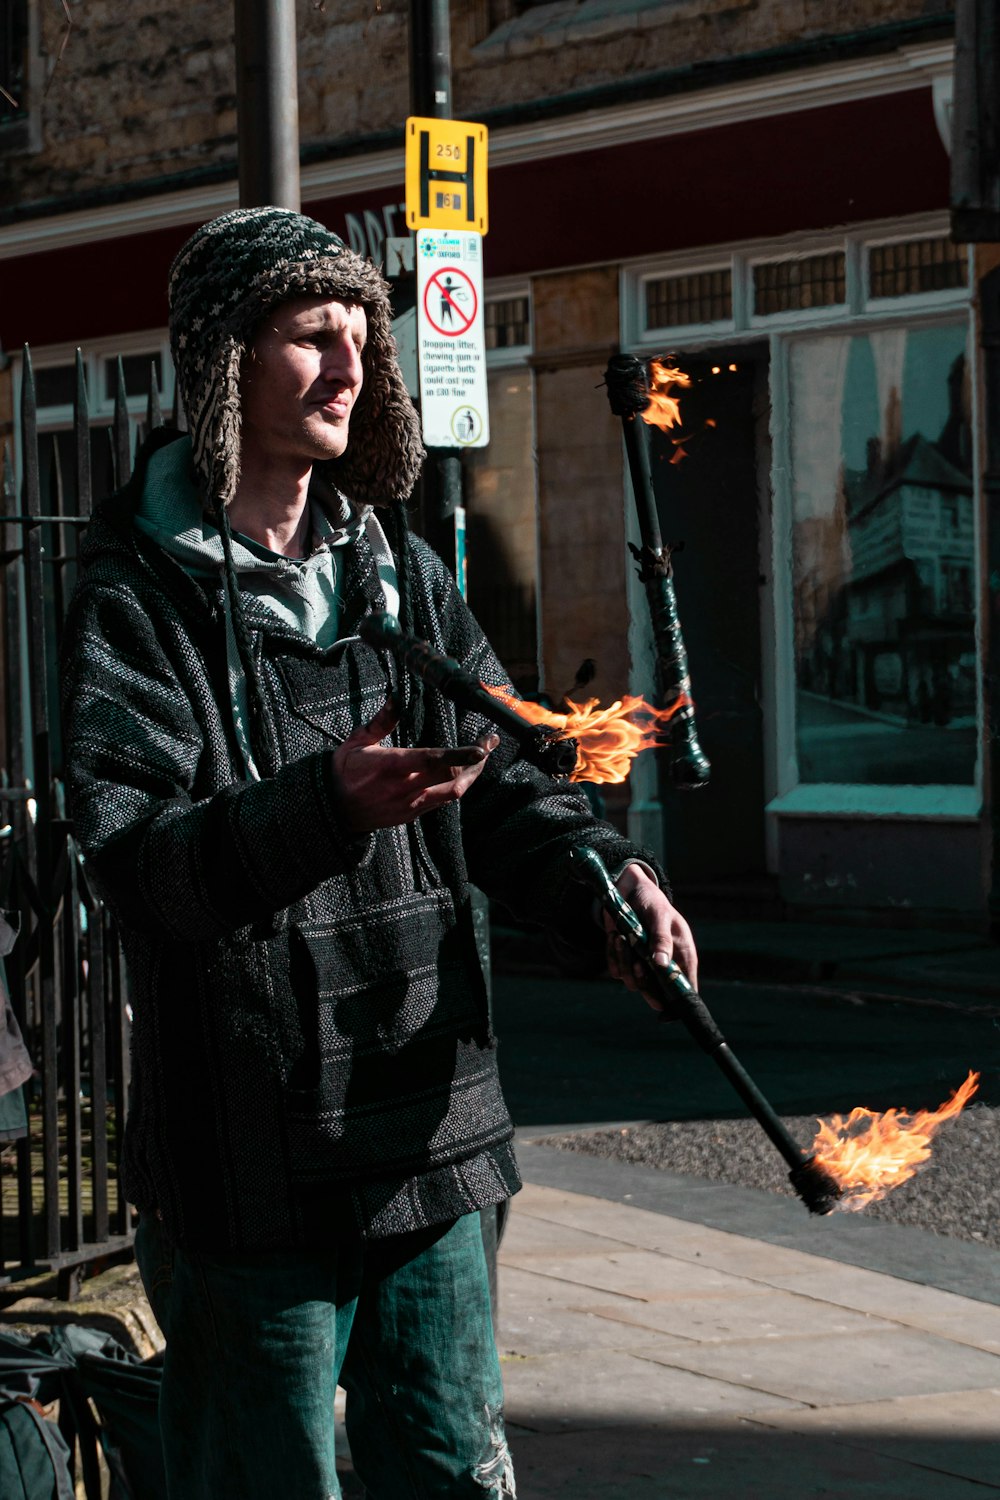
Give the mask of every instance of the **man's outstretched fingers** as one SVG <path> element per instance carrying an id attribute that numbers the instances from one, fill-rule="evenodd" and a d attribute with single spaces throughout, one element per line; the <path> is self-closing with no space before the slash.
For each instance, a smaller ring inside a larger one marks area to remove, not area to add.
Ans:
<path id="1" fill-rule="evenodd" d="M 390 697 L 382 706 L 371 720 L 355 729 L 343 743 L 341 749 L 351 749 L 378 744 L 392 733 L 399 721 L 398 708 Z"/>
<path id="2" fill-rule="evenodd" d="M 335 751 L 333 761 L 338 780 L 341 813 L 349 827 L 358 832 L 408 823 L 461 797 L 481 773 L 492 749 L 499 743 L 497 735 L 483 735 L 474 745 L 448 751 L 430 747 L 406 748 L 386 746 L 380 743 L 396 724 L 395 710 L 390 703 Z"/>

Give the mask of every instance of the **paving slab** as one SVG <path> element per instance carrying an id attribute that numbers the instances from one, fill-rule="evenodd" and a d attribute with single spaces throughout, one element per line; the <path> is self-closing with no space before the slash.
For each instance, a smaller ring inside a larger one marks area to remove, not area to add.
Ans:
<path id="1" fill-rule="evenodd" d="M 687 1345 L 650 1352 L 649 1356 L 682 1368 L 820 1406 L 890 1397 L 1000 1387 L 1000 1357 L 932 1336 L 894 1329 L 841 1335 L 815 1336 L 808 1332 L 778 1340 L 735 1341 L 722 1345 Z"/>
<path id="2" fill-rule="evenodd" d="M 655 1426 L 677 1420 L 679 1416 L 743 1415 L 762 1410 L 790 1409 L 800 1404 L 792 1398 L 671 1365 L 636 1354 L 613 1350 L 503 1358 L 506 1416 L 513 1424 L 537 1432 L 583 1431 L 632 1423 Z M 507 1342 L 501 1325 L 501 1342 Z"/>
<path id="3" fill-rule="evenodd" d="M 817 1258 L 867 1269 L 1000 1307 L 1000 1254 L 991 1247 L 967 1243 L 910 1227 L 876 1222 L 861 1214 L 837 1214 L 822 1218 L 809 1215 L 797 1200 L 767 1192 L 677 1175 L 658 1169 L 545 1148 L 519 1139 L 518 1156 L 522 1172 L 535 1192 L 554 1191 L 559 1195 L 545 1214 L 586 1228 L 588 1223 L 613 1235 L 622 1209 L 645 1211 L 646 1220 L 630 1221 L 632 1242 L 679 1255 L 702 1229 L 713 1228 L 740 1241 L 752 1240 L 784 1250 L 798 1250 L 815 1264 Z M 605 1202 L 604 1210 L 571 1208 L 568 1200 L 584 1197 Z M 513 1201 L 512 1219 L 532 1202 L 528 1187 Z"/>
<path id="4" fill-rule="evenodd" d="M 629 1239 L 645 1248 L 702 1265 L 714 1265 L 713 1251 L 724 1251 L 729 1265 L 734 1247 L 744 1270 L 742 1295 L 780 1289 L 856 1312 L 884 1318 L 1000 1355 L 1000 1306 L 976 1302 L 947 1291 L 815 1256 L 792 1260 L 765 1250 L 762 1269 L 759 1255 L 747 1255 L 747 1239 L 630 1207 L 627 1219 Z M 528 1256 L 540 1257 L 563 1244 L 582 1253 L 597 1246 L 622 1245 L 622 1206 L 577 1194 L 527 1185 L 516 1201 L 505 1240 L 513 1264 L 529 1265 Z M 698 1279 L 697 1296 L 736 1295 L 735 1278 L 709 1284 Z M 579 1227 L 589 1221 L 596 1233 L 588 1233 Z"/>
<path id="5" fill-rule="evenodd" d="M 702 1265 L 746 1279 L 792 1278 L 814 1271 L 817 1257 L 785 1247 L 767 1244 L 733 1233 L 628 1208 L 628 1237 L 632 1244 L 640 1244 L 648 1257 L 640 1264 L 647 1275 L 653 1276 L 653 1258 Z M 551 1201 L 527 1194 L 527 1188 L 518 1198 L 510 1215 L 511 1263 L 527 1262 L 530 1252 L 530 1239 L 523 1257 L 516 1236 L 521 1218 L 547 1219 L 572 1230 L 584 1229 L 589 1218 L 600 1229 L 608 1243 L 622 1245 L 623 1207 L 588 1197 L 581 1202 L 581 1195 L 565 1194 Z M 589 1260 L 585 1253 L 578 1257 L 581 1271 Z M 643 1220 L 637 1221 L 631 1216 L 644 1212 Z M 541 1243 L 541 1231 L 536 1231 L 536 1243 Z M 560 1255 L 560 1260 L 568 1263 L 570 1255 Z M 559 1243 L 557 1234 L 549 1242 Z M 577 1239 L 572 1244 L 584 1248 Z"/>
<path id="6" fill-rule="evenodd" d="M 510 1430 L 520 1500 L 988 1500 L 1000 1494 L 1000 1487 L 991 1482 L 978 1482 L 938 1468 L 939 1449 L 916 1439 L 907 1458 L 892 1458 L 815 1434 L 754 1432 L 748 1422 L 734 1421 L 724 1426 L 678 1422 L 649 1427 L 634 1423 L 588 1431 L 543 1436 Z"/>
<path id="7" fill-rule="evenodd" d="M 538 1272 L 548 1280 L 624 1295 L 646 1303 L 708 1289 L 741 1291 L 747 1279 L 716 1270 L 710 1264 L 673 1258 L 623 1246 L 602 1254 L 580 1255 L 563 1257 L 552 1255 L 543 1264 L 537 1256 L 521 1256 L 515 1251 L 504 1250 L 502 1264 Z"/>
<path id="8" fill-rule="evenodd" d="M 968 1500 L 1000 1495 L 996 1440 L 1000 1416 L 1000 1309 L 940 1290 L 608 1199 L 534 1185 L 522 1194 L 500 1253 L 500 1340 L 512 1441 L 522 1500 L 565 1496 L 567 1500 L 800 1500 Z"/>
<path id="9" fill-rule="evenodd" d="M 563 1258 L 579 1254 L 592 1256 L 608 1249 L 633 1249 L 634 1245 L 621 1239 L 612 1231 L 615 1226 L 610 1216 L 605 1218 L 600 1229 L 583 1227 L 545 1216 L 544 1208 L 533 1212 L 531 1194 L 526 1199 L 522 1192 L 517 1201 L 520 1207 L 523 1202 L 524 1212 L 510 1212 L 504 1239 L 505 1248 L 524 1261 L 537 1257 L 546 1258 L 556 1253 Z"/>
<path id="10" fill-rule="evenodd" d="M 671 1250 L 675 1245 L 698 1240 L 702 1226 L 666 1218 L 662 1213 L 628 1204 L 627 1221 L 621 1215 L 624 1204 L 578 1190 L 563 1190 L 558 1187 L 527 1181 L 513 1200 L 504 1245 L 515 1243 L 522 1217 L 530 1216 L 540 1221 L 603 1236 L 621 1242 L 622 1225 L 627 1222 L 627 1236 L 629 1244 L 651 1250 Z M 546 1161 L 556 1154 L 546 1151 Z"/>
<path id="11" fill-rule="evenodd" d="M 587 1305 L 587 1288 L 579 1298 L 571 1290 L 567 1298 L 565 1288 L 533 1272 L 505 1266 L 502 1275 L 502 1325 L 497 1339 L 501 1355 L 510 1358 L 547 1354 L 557 1351 L 561 1354 L 598 1349 L 616 1349 L 627 1352 L 641 1352 L 685 1342 L 683 1336 L 674 1335 L 644 1317 L 646 1303 L 633 1321 L 611 1318 L 596 1312 Z M 607 1295 L 599 1292 L 591 1294 L 599 1299 Z M 635 1306 L 624 1299 L 620 1299 L 625 1306 Z"/>
<path id="12" fill-rule="evenodd" d="M 883 1273 L 827 1262 L 817 1258 L 817 1269 L 787 1278 L 787 1284 L 795 1293 L 823 1301 L 835 1302 L 841 1307 L 878 1315 L 908 1327 L 938 1334 L 952 1341 L 1000 1355 L 1000 1307 L 971 1300 L 946 1291 L 897 1279 Z M 786 1285 L 786 1279 L 779 1269 L 772 1278 L 775 1286 Z"/>
<path id="13" fill-rule="evenodd" d="M 714 1344 L 755 1339 L 767 1341 L 803 1335 L 804 1330 L 823 1335 L 893 1330 L 893 1324 L 885 1319 L 846 1309 L 833 1302 L 762 1289 L 753 1294 L 673 1299 L 639 1306 L 629 1302 L 605 1303 L 588 1309 L 595 1318 L 660 1331 L 680 1340 Z"/>
<path id="14" fill-rule="evenodd" d="M 918 1453 L 920 1464 L 990 1485 L 997 1484 L 999 1474 L 997 1437 L 1000 1430 L 1000 1388 L 901 1398 L 833 1409 L 767 1413 L 753 1417 L 753 1422 L 784 1432 L 825 1436 L 869 1453 L 910 1460 Z"/>

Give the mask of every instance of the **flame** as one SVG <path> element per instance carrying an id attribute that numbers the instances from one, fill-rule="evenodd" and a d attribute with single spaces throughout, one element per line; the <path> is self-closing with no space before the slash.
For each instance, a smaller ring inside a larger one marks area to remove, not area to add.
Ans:
<path id="1" fill-rule="evenodd" d="M 672 387 L 685 388 L 691 386 L 691 377 L 676 367 L 654 360 L 650 364 L 650 403 L 640 415 L 646 423 L 660 427 L 664 431 L 681 423 L 678 399 L 670 394 Z"/>
<path id="2" fill-rule="evenodd" d="M 980 1073 L 970 1072 L 966 1080 L 937 1111 L 921 1110 L 910 1116 L 905 1110 L 891 1109 L 882 1114 L 862 1108 L 853 1109 L 846 1120 L 838 1114 L 827 1124 L 818 1119 L 819 1129 L 813 1145 L 816 1163 L 837 1180 L 845 1192 L 837 1207 L 855 1211 L 885 1196 L 886 1192 L 912 1177 L 931 1155 L 931 1140 L 941 1125 L 959 1114 L 978 1087 Z"/>
<path id="3" fill-rule="evenodd" d="M 546 725 L 556 730 L 561 738 L 574 738 L 578 743 L 577 764 L 569 779 L 573 782 L 620 783 L 627 779 L 632 759 L 642 750 L 664 742 L 669 722 L 679 709 L 691 701 L 683 694 L 668 709 L 657 709 L 640 697 L 627 695 L 603 709 L 596 697 L 579 704 L 567 699 L 568 713 L 554 712 L 536 703 L 518 698 L 497 687 L 485 685 L 488 691 L 530 723 Z"/>

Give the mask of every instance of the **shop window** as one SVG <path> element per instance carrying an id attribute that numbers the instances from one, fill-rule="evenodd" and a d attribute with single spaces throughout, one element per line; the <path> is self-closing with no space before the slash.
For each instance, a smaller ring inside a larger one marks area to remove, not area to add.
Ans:
<path id="1" fill-rule="evenodd" d="M 38 39 L 39 21 L 37 0 L 4 0 L 0 7 L 0 152 L 36 150 L 41 146 L 40 112 L 38 108 L 42 84 L 42 61 Z"/>
<path id="2" fill-rule="evenodd" d="M 525 347 L 531 343 L 529 297 L 525 295 L 488 300 L 484 305 L 485 348 L 489 352 Z"/>
<path id="3" fill-rule="evenodd" d="M 75 397 L 77 376 L 75 362 L 59 365 L 39 368 L 34 370 L 36 402 L 38 407 L 42 409 L 72 405 Z"/>
<path id="4" fill-rule="evenodd" d="M 799 782 L 904 787 L 972 785 L 976 771 L 976 657 L 974 607 L 975 535 L 966 371 L 968 326 L 964 322 L 919 328 L 895 327 L 854 334 L 828 333 L 794 339 L 788 353 L 789 449 L 791 473 L 791 606 L 793 619 L 795 752 Z"/>
<path id="5" fill-rule="evenodd" d="M 845 255 L 841 250 L 828 253 L 760 263 L 753 266 L 753 307 L 757 316 L 835 306 L 846 302 L 846 272 Z"/>
<path id="6" fill-rule="evenodd" d="M 963 287 L 968 285 L 968 265 L 967 248 L 942 236 L 871 246 L 868 253 L 869 279 L 869 293 L 872 298 L 891 298 L 929 293 Z"/>
<path id="7" fill-rule="evenodd" d="M 686 327 L 697 324 L 727 321 L 732 318 L 732 272 L 726 267 L 692 273 L 653 278 L 645 282 L 645 317 L 648 328 Z"/>
<path id="8" fill-rule="evenodd" d="M 0 11 L 0 127 L 26 116 L 27 67 L 28 63 L 28 0 L 6 0 Z"/>
<path id="9" fill-rule="evenodd" d="M 160 350 L 121 356 L 125 388 L 130 398 L 148 398 L 154 376 L 157 389 L 162 394 L 163 386 L 163 359 Z M 104 360 L 104 388 L 109 394 L 114 393 L 118 361 L 117 357 Z"/>

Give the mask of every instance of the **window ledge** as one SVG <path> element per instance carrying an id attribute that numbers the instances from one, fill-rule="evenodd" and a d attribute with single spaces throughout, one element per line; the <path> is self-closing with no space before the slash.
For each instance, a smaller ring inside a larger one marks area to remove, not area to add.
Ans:
<path id="1" fill-rule="evenodd" d="M 487 37 L 473 48 L 473 55 L 484 59 L 493 57 L 498 53 L 513 56 L 573 41 L 585 41 L 666 23 L 677 0 L 554 0 L 551 4 L 535 6 L 499 26 Z"/>
<path id="2" fill-rule="evenodd" d="M 982 812 L 982 796 L 978 787 L 959 785 L 857 785 L 826 783 L 803 784 L 773 799 L 765 808 L 767 813 L 798 817 L 854 817 L 893 820 L 919 818 L 959 822 L 977 822 Z"/>

